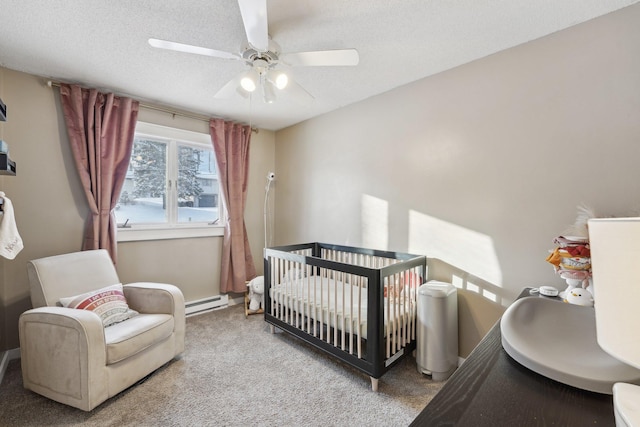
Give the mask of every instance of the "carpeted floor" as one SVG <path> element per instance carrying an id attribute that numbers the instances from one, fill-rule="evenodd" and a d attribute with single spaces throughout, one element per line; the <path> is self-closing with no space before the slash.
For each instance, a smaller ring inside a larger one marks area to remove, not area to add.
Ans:
<path id="1" fill-rule="evenodd" d="M 187 318 L 186 349 L 182 357 L 164 366 L 144 380 L 102 404 L 89 413 L 49 400 L 23 388 L 19 360 L 11 360 L 0 388 L 0 426 L 244 426 L 407 426 L 444 384 L 417 373 L 414 357 L 408 357 L 380 378 L 378 393 L 372 391 L 369 377 L 350 367 L 333 359 L 286 333 L 272 333 L 260 314 L 245 318 L 242 305 Z"/>

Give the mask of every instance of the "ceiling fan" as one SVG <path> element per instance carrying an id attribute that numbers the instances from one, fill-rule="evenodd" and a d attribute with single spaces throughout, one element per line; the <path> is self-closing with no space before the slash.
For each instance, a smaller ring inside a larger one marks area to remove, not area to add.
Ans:
<path id="1" fill-rule="evenodd" d="M 313 102 L 314 97 L 301 86 L 294 81 L 281 69 L 280 65 L 293 67 L 302 66 L 356 66 L 360 60 L 356 49 L 344 49 L 311 51 L 292 53 L 281 53 L 279 45 L 270 38 L 268 33 L 267 10 L 266 0 L 238 0 L 248 43 L 239 53 L 233 53 L 153 38 L 148 41 L 152 47 L 230 60 L 243 61 L 249 68 L 231 80 L 216 93 L 215 98 L 229 98 L 236 92 L 246 98 L 261 87 L 263 102 L 270 103 L 275 102 L 277 90 L 285 90 L 300 102 L 305 103 Z"/>

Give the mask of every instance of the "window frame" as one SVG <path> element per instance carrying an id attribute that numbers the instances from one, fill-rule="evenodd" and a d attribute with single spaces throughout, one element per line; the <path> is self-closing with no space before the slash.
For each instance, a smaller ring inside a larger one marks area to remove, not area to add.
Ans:
<path id="1" fill-rule="evenodd" d="M 168 213 L 167 221 L 162 223 L 144 223 L 132 224 L 125 227 L 118 225 L 117 230 L 117 241 L 122 242 L 146 240 L 156 240 L 220 236 L 224 236 L 224 226 L 227 221 L 222 192 L 219 187 L 219 219 L 213 223 L 197 222 L 199 223 L 178 222 L 177 213 L 178 204 L 176 187 L 177 183 L 177 153 L 179 145 L 194 147 L 205 147 L 209 149 L 213 149 L 210 135 L 203 133 L 138 121 L 136 125 L 135 135 L 166 142 L 167 146 L 167 161 L 165 174 L 168 204 L 175 205 L 175 213 L 172 208 Z"/>

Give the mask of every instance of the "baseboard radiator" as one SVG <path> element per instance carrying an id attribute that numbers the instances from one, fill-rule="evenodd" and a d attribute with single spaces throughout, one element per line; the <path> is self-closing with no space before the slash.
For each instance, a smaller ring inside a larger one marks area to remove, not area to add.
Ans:
<path id="1" fill-rule="evenodd" d="M 229 303 L 228 295 L 219 295 L 197 300 L 188 302 L 186 302 L 185 307 L 185 312 L 187 316 L 200 314 L 215 310 L 224 308 L 228 307 Z"/>

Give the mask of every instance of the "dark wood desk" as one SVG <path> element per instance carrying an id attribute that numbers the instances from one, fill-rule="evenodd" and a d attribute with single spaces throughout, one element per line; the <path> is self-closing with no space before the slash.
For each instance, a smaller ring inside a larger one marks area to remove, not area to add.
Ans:
<path id="1" fill-rule="evenodd" d="M 504 426 L 582 426 L 615 427 L 612 396 L 595 393 L 571 387 L 547 378 L 524 367 L 510 357 L 503 348 L 501 342 L 500 322 L 497 322 L 487 335 L 472 352 L 463 364 L 449 379 L 441 390 L 410 425 L 415 426 L 499 427 Z M 528 288 L 520 296 L 528 295 Z"/>

